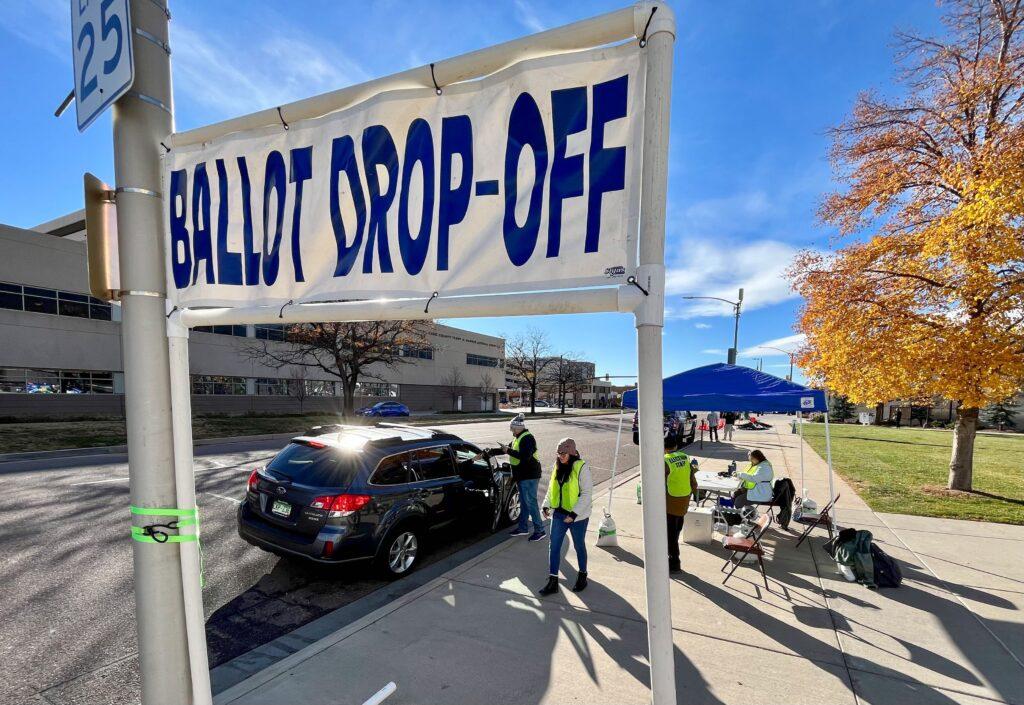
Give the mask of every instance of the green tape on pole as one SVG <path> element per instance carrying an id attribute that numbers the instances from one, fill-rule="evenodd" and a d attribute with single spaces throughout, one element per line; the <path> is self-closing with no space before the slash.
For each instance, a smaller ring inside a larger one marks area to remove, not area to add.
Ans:
<path id="1" fill-rule="evenodd" d="M 144 527 L 132 527 L 131 529 L 132 538 L 137 541 L 147 543 L 182 543 L 195 541 L 198 542 L 198 536 L 194 534 L 177 535 L 167 534 L 165 539 L 158 539 L 145 533 Z"/>
<path id="2" fill-rule="evenodd" d="M 171 522 L 174 526 L 154 524 L 147 527 L 131 526 L 131 535 L 134 540 L 145 543 L 178 543 L 197 542 L 198 556 L 200 566 L 200 586 L 205 588 L 205 563 L 201 545 L 198 534 L 199 526 L 198 509 L 159 508 L 141 507 L 130 505 L 130 514 L 142 516 L 171 517 L 180 517 Z M 154 530 L 154 527 L 173 529 L 179 529 L 186 526 L 196 526 L 194 534 L 171 534 L 161 530 Z"/>

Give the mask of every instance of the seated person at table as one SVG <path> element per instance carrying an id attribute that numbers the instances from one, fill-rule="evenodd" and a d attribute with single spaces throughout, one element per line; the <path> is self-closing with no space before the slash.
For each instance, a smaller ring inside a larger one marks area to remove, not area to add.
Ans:
<path id="1" fill-rule="evenodd" d="M 734 499 L 734 505 L 737 509 L 750 504 L 770 503 L 773 498 L 773 491 L 772 486 L 774 475 L 772 466 L 760 450 L 753 450 L 749 452 L 750 467 L 744 472 L 737 473 L 737 477 L 741 482 L 741 487 Z"/>
<path id="2" fill-rule="evenodd" d="M 679 537 L 682 530 L 691 495 L 697 491 L 697 484 L 695 473 L 697 462 L 679 449 L 677 437 L 667 431 L 664 440 L 664 461 L 666 480 L 666 499 L 669 564 L 670 572 L 681 572 L 679 545 Z"/>

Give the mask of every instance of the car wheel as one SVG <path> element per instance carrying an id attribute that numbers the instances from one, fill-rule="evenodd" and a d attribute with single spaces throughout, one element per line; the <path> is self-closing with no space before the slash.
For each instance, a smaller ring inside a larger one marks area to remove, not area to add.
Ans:
<path id="1" fill-rule="evenodd" d="M 512 488 L 512 490 L 506 504 L 504 518 L 507 524 L 513 524 L 519 521 L 522 510 L 522 505 L 521 498 L 518 486 Z"/>
<path id="2" fill-rule="evenodd" d="M 379 558 L 379 565 L 385 576 L 391 579 L 396 579 L 408 574 L 418 565 L 423 551 L 422 537 L 416 527 L 407 524 L 398 527 L 390 532 L 382 543 Z"/>

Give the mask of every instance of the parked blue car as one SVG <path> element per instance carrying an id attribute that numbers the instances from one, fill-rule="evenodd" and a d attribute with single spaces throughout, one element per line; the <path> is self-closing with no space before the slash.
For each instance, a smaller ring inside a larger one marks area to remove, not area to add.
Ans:
<path id="1" fill-rule="evenodd" d="M 396 402 L 379 402 L 372 406 L 360 408 L 357 412 L 357 414 L 368 417 L 406 417 L 410 416 L 410 411 L 408 407 L 403 404 Z"/>

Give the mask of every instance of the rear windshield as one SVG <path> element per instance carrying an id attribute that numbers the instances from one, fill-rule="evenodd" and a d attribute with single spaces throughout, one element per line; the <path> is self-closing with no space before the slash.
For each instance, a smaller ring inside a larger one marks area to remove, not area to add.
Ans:
<path id="1" fill-rule="evenodd" d="M 267 469 L 276 477 L 291 480 L 295 483 L 314 486 L 337 487 L 349 485 L 359 466 L 359 456 L 351 451 L 344 451 L 334 448 L 318 448 L 300 443 L 290 443 L 268 464 Z"/>

